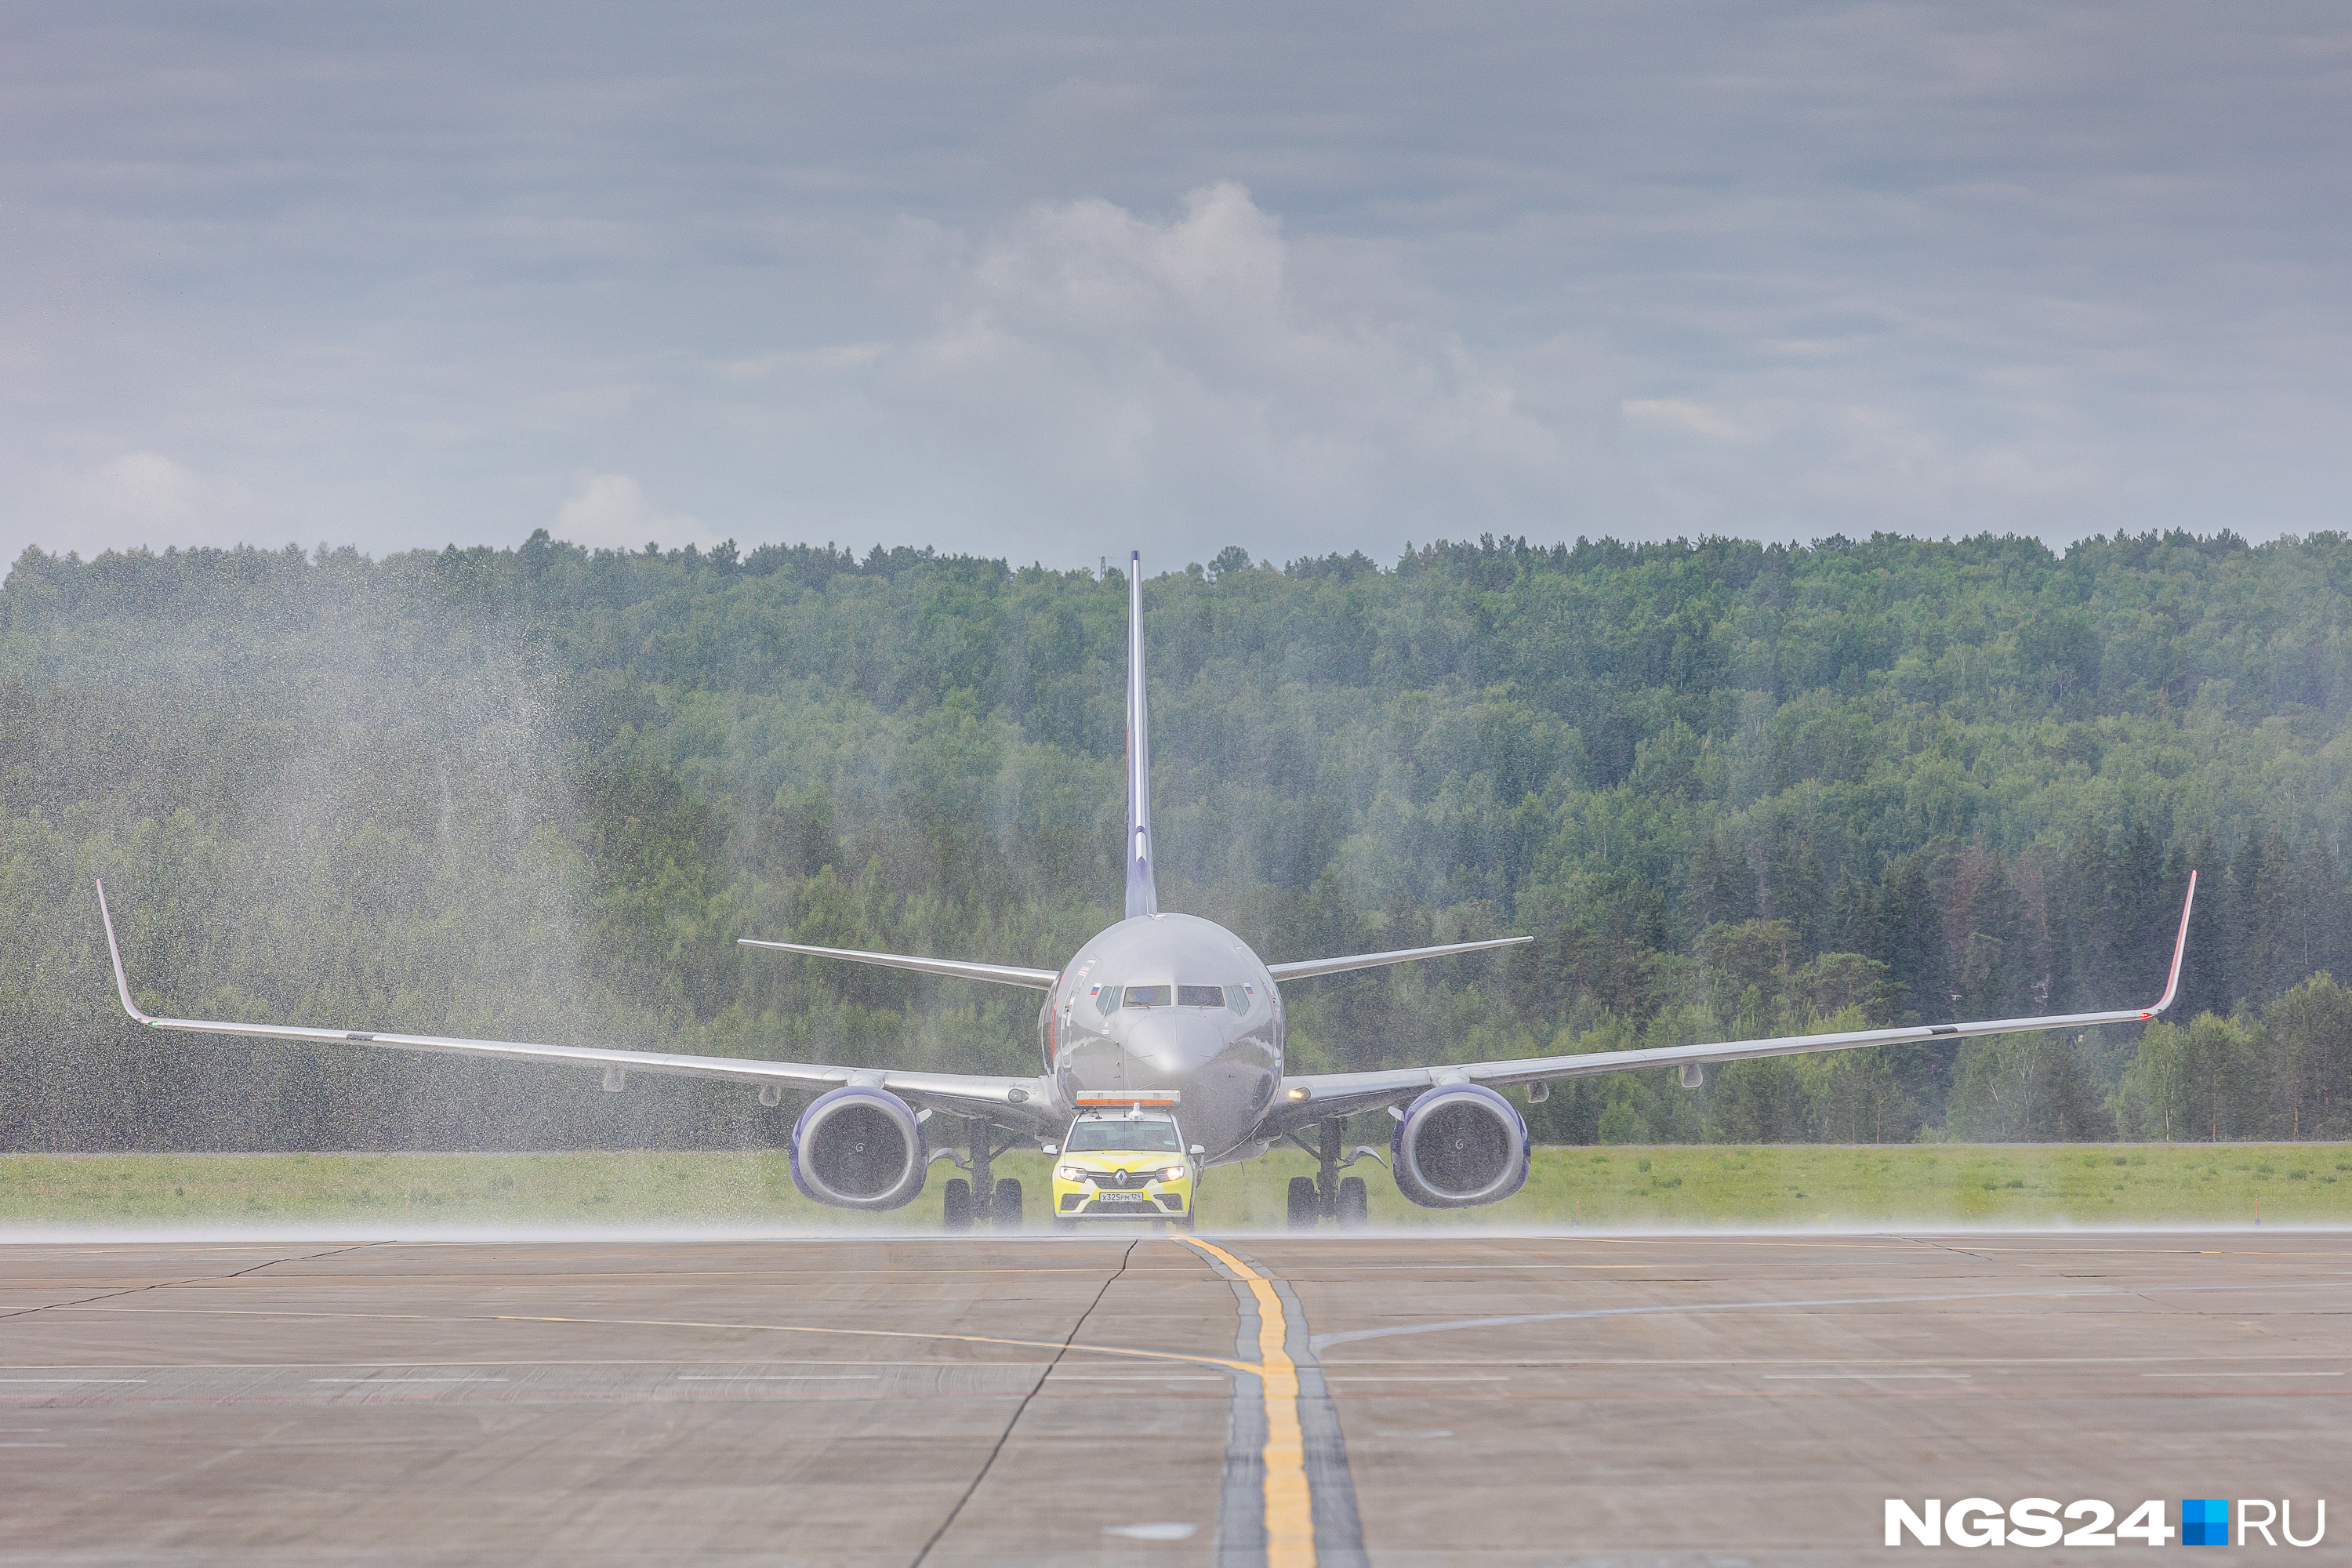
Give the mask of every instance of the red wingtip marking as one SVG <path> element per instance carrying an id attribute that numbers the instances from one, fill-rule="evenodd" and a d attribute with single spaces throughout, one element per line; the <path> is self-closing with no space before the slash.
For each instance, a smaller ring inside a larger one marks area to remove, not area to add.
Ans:
<path id="1" fill-rule="evenodd" d="M 2198 872 L 2192 868 L 2184 902 L 2182 915 L 2166 989 L 2161 998 L 2149 1012 L 2149 1016 L 2165 1011 L 2171 1004 L 2176 994 L 2184 957 L 2198 878 Z"/>

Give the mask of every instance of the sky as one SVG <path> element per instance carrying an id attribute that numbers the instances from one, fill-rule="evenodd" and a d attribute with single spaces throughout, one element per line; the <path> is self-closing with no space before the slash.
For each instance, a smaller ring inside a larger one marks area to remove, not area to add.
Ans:
<path id="1" fill-rule="evenodd" d="M 853 5 L 21 5 L 0 0 L 0 553 L 221 544 L 514 545 L 538 527 L 591 547 L 803 542 L 927 545 L 1068 568 L 1135 549 L 1170 567 L 1236 543 L 1266 560 L 1360 549 L 1381 561 L 1431 538 L 2024 532 L 2058 544 L 2116 530 L 2230 528 L 2254 539 L 2346 526 L 2352 459 L 2352 11 L 2334 4 L 1733 4 Z"/>

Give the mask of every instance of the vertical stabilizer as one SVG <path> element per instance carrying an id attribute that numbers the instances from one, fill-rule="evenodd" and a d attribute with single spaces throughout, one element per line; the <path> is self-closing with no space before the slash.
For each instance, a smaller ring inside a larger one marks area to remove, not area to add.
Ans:
<path id="1" fill-rule="evenodd" d="M 1141 605 L 1139 552 L 1132 552 L 1128 577 L 1129 651 L 1127 701 L 1127 806 L 1125 916 L 1130 918 L 1159 913 L 1151 856 L 1149 735 Z"/>

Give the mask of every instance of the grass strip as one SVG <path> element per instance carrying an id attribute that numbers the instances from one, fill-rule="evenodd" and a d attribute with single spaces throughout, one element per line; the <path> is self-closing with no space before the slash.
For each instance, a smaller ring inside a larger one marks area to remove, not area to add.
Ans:
<path id="1" fill-rule="evenodd" d="M 1526 1190 L 1505 1204 L 1470 1210 L 1422 1210 L 1402 1199 L 1387 1175 L 1367 1160 L 1349 1171 L 1366 1177 L 1376 1226 L 1646 1226 L 1990 1224 L 2002 1226 L 2352 1221 L 2352 1145 L 2303 1144 L 1560 1147 L 1538 1150 Z M 621 1152 L 0 1155 L 0 1226 L 328 1225 L 362 1226 L 655 1224 L 806 1227 L 913 1228 L 937 1226 L 943 1169 L 915 1205 L 885 1215 L 822 1208 L 797 1194 L 781 1152 Z M 1249 1165 L 1212 1170 L 1201 1195 L 1202 1224 L 1212 1228 L 1275 1228 L 1283 1223 L 1286 1180 L 1314 1172 L 1305 1154 L 1282 1151 Z M 1047 1162 L 1035 1155 L 1003 1156 L 996 1171 L 1024 1183 L 1032 1221 L 1043 1221 Z"/>

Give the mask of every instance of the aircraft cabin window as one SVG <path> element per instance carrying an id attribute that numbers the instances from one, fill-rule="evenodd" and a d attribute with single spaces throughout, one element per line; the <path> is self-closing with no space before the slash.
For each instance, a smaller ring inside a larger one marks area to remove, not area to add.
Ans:
<path id="1" fill-rule="evenodd" d="M 1177 990 L 1177 1005 L 1195 1007 L 1219 1007 L 1226 1005 L 1223 987 L 1208 985 L 1178 985 Z"/>

